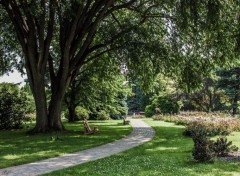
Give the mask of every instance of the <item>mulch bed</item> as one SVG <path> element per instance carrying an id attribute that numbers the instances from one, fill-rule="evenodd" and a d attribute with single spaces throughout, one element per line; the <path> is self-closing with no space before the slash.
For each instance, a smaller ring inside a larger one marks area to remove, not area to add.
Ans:
<path id="1" fill-rule="evenodd" d="M 218 158 L 221 160 L 228 161 L 240 161 L 240 152 L 233 152 L 234 153 L 231 153 L 227 156 Z"/>

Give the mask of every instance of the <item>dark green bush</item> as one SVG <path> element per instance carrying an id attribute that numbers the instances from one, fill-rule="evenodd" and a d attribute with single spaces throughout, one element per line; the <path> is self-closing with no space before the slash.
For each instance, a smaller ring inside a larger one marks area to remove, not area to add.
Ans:
<path id="1" fill-rule="evenodd" d="M 213 149 L 213 141 L 209 140 L 206 136 L 202 136 L 199 138 L 194 138 L 194 146 L 192 154 L 195 160 L 199 161 L 200 162 L 211 162 L 215 160 L 216 154 L 214 150 Z"/>
<path id="2" fill-rule="evenodd" d="M 8 83 L 2 83 L 0 86 L 0 129 L 17 129 L 22 127 L 22 122 L 24 117 L 26 104 L 26 98 L 25 94 L 21 93 L 17 85 L 12 84 Z"/>
<path id="3" fill-rule="evenodd" d="M 157 97 L 154 101 L 154 104 L 155 108 L 159 108 L 161 114 L 174 114 L 179 113 L 180 109 L 180 107 L 177 101 L 173 100 L 171 97 L 167 96 L 161 96 Z"/>
<path id="4" fill-rule="evenodd" d="M 238 151 L 238 147 L 237 147 L 234 145 L 232 145 L 232 141 L 227 141 L 227 138 L 225 137 L 222 137 L 218 138 L 216 142 L 214 142 L 213 148 L 217 156 L 221 156 L 222 157 L 227 156 L 230 152 L 237 151 Z"/>
<path id="5" fill-rule="evenodd" d="M 89 118 L 89 114 L 88 110 L 82 107 L 78 106 L 77 106 L 75 110 L 76 114 L 76 120 L 90 119 Z"/>
<path id="6" fill-rule="evenodd" d="M 145 112 L 146 113 L 144 113 L 146 117 L 152 117 L 155 113 L 155 109 L 153 105 L 148 105 L 147 107 L 146 105 Z"/>

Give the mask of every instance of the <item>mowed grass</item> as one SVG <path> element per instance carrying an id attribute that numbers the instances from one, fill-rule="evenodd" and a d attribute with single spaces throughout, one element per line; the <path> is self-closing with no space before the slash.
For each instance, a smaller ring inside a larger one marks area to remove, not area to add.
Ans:
<path id="1" fill-rule="evenodd" d="M 153 140 L 141 146 L 132 149 L 125 152 L 102 159 L 76 166 L 66 169 L 46 174 L 50 176 L 68 176 L 72 175 L 77 176 L 116 176 L 203 176 L 240 176 L 240 162 L 226 161 L 217 161 L 214 163 L 197 163 L 192 160 L 192 151 L 193 143 L 190 137 L 186 137 L 182 135 L 184 128 L 185 127 L 173 125 L 175 124 L 159 121 L 154 121 L 150 118 L 145 121 L 150 124 L 156 131 L 156 135 Z M 240 133 L 238 132 L 231 136 L 230 137 L 234 144 L 238 145 L 240 148 Z"/>
<path id="2" fill-rule="evenodd" d="M 122 120 L 111 120 L 107 121 L 89 121 L 90 124 L 99 127 L 99 133 L 92 135 L 83 135 L 83 126 L 81 122 L 73 123 L 65 123 L 66 131 L 59 133 L 40 134 L 34 135 L 29 135 L 25 132 L 30 129 L 26 129 L 7 131 L 0 131 L 0 168 L 3 168 L 11 166 L 18 165 L 57 156 L 86 149 L 104 144 L 126 136 L 131 132 L 131 127 L 128 125 L 123 125 Z M 58 135 L 59 139 L 56 139 Z"/>

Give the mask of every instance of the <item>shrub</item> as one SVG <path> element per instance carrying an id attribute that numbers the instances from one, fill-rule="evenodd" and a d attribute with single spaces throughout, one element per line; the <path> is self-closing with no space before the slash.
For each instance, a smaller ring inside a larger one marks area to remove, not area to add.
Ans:
<path id="1" fill-rule="evenodd" d="M 97 113 L 97 120 L 109 120 L 110 118 L 109 114 L 107 113 L 105 112 L 107 111 L 101 110 L 98 112 Z"/>
<path id="2" fill-rule="evenodd" d="M 146 117 L 152 117 L 155 113 L 155 109 L 153 105 L 147 105 L 145 109 L 145 113 L 144 113 Z"/>
<path id="3" fill-rule="evenodd" d="M 88 119 L 89 118 L 89 114 L 88 110 L 85 109 L 85 108 L 78 106 L 77 106 L 75 110 L 76 114 L 76 119 L 79 120 Z"/>
<path id="4" fill-rule="evenodd" d="M 32 122 L 36 120 L 36 114 L 34 113 L 27 113 L 29 114 L 25 114 L 23 121 L 28 122 Z"/>
<path id="5" fill-rule="evenodd" d="M 230 153 L 228 152 L 238 151 L 238 147 L 237 147 L 234 145 L 232 145 L 232 141 L 227 141 L 227 138 L 225 137 L 220 137 L 220 139 L 219 137 L 215 143 L 214 141 L 213 149 L 215 152 L 217 156 L 219 156 L 223 157 L 228 155 Z"/>
<path id="6" fill-rule="evenodd" d="M 202 136 L 199 138 L 195 138 L 194 141 L 194 146 L 192 154 L 195 160 L 199 161 L 200 162 L 211 162 L 215 160 L 216 154 L 213 149 L 213 141 L 209 140 L 206 136 Z"/>
<path id="7" fill-rule="evenodd" d="M 17 129 L 22 127 L 22 123 L 24 116 L 26 104 L 26 96 L 22 93 L 21 93 L 19 89 L 16 85 L 7 83 L 3 83 L 0 87 L 0 129 Z"/>
<path id="8" fill-rule="evenodd" d="M 155 101 L 154 99 L 154 103 L 155 107 L 160 109 L 160 113 L 163 114 L 172 114 L 179 113 L 180 109 L 180 107 L 177 101 L 175 101 L 168 96 L 159 96 Z"/>

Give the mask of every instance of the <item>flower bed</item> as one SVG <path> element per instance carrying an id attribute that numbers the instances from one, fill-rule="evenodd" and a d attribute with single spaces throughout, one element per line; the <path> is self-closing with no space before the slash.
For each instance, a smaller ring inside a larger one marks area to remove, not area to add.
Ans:
<path id="1" fill-rule="evenodd" d="M 177 125 L 182 125 L 186 126 L 186 131 L 187 131 L 192 128 L 193 125 L 196 125 L 196 123 L 200 123 L 209 131 L 209 135 L 211 136 L 216 135 L 227 135 L 234 131 L 240 131 L 240 120 L 236 118 L 230 117 L 226 115 L 222 114 L 214 113 L 205 114 L 207 113 L 197 113 L 196 112 L 194 117 L 194 113 L 190 113 L 186 114 L 187 113 L 182 113 L 179 115 L 157 115 L 153 116 L 154 121 L 155 120 L 160 120 L 168 122 L 172 122 L 176 124 Z"/>
<path id="2" fill-rule="evenodd" d="M 212 113 L 210 114 L 198 112 L 198 113 L 192 113 L 182 113 L 179 115 L 156 115 L 152 118 L 155 120 L 160 120 L 168 122 L 172 122 L 178 125 L 182 125 L 186 126 L 184 133 L 184 135 L 191 136 L 194 142 L 193 155 L 194 159 L 198 161 L 203 162 L 214 161 L 215 157 L 225 156 L 229 153 L 233 151 L 237 151 L 239 149 L 235 146 L 233 146 L 231 141 L 229 142 L 226 137 L 229 134 L 234 131 L 240 131 L 240 120 L 236 118 L 230 117 L 224 114 L 220 113 Z M 220 137 L 215 141 L 211 140 L 209 136 L 215 136 L 220 134 Z"/>

